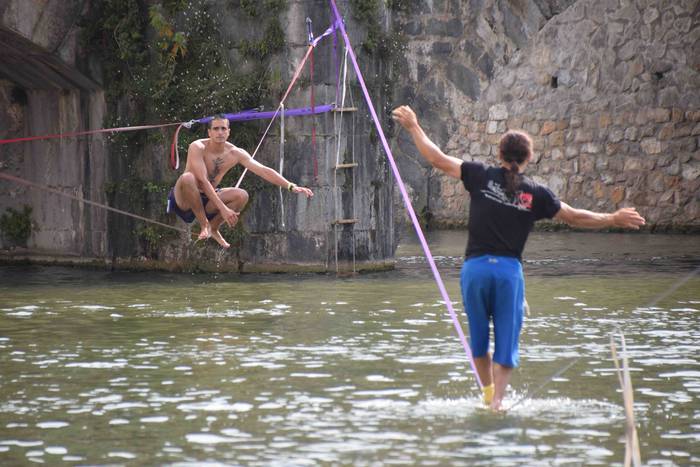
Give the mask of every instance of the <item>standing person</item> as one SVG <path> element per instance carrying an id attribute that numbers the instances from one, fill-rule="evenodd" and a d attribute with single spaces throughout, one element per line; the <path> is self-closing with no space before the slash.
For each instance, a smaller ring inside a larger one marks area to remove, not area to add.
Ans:
<path id="1" fill-rule="evenodd" d="M 230 244 L 223 238 L 218 230 L 223 221 L 233 228 L 238 221 L 240 213 L 248 201 L 248 194 L 244 189 L 230 187 L 217 188 L 225 174 L 239 163 L 270 183 L 283 187 L 294 193 L 303 194 L 308 197 L 313 197 L 313 192 L 308 188 L 299 186 L 289 181 L 273 169 L 263 165 L 252 158 L 248 152 L 228 142 L 230 131 L 229 122 L 225 115 L 217 114 L 207 124 L 208 138 L 196 140 L 189 145 L 185 170 L 178 179 L 168 198 L 168 212 L 174 212 L 185 222 L 190 223 L 196 218 L 200 224 L 201 230 L 198 239 L 202 240 L 211 237 L 224 248 L 229 248 Z"/>
<path id="2" fill-rule="evenodd" d="M 524 281 L 521 263 L 524 246 L 535 221 L 545 218 L 554 218 L 575 227 L 594 228 L 614 227 L 637 229 L 646 222 L 634 208 L 623 208 L 611 213 L 601 213 L 573 208 L 560 200 L 547 188 L 521 175 L 532 156 L 532 141 L 525 132 L 509 131 L 503 135 L 499 143 L 499 166 L 487 166 L 478 162 L 468 162 L 445 154 L 429 139 L 420 126 L 413 110 L 406 105 L 393 110 L 393 118 L 407 130 L 423 158 L 435 168 L 454 178 L 461 180 L 470 195 L 470 206 L 468 228 L 469 235 L 464 264 L 461 273 L 461 285 L 463 300 L 469 322 L 470 342 L 476 368 L 483 385 L 484 402 L 494 410 L 502 410 L 502 401 L 513 370 L 519 363 L 518 345 L 523 316 L 524 294 Z M 492 320 L 494 331 L 494 357 L 489 352 L 489 325 Z"/>

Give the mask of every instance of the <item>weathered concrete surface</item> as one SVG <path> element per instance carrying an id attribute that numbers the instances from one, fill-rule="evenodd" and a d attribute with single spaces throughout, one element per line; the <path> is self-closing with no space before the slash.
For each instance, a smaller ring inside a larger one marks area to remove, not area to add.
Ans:
<path id="1" fill-rule="evenodd" d="M 83 13 L 90 5 L 90 0 L 36 0 L 32 1 L 12 0 L 0 0 L 0 50 L 0 74 L 22 88 L 79 89 L 96 91 L 100 89 L 92 77 L 88 76 L 83 72 L 84 62 L 79 42 L 81 30 L 78 25 Z"/>
<path id="2" fill-rule="evenodd" d="M 75 68 L 69 65 L 56 53 L 52 53 L 22 36 L 17 32 L 0 26 L 0 73 L 6 79 L 25 89 L 80 89 L 94 91 L 99 90 L 99 86 Z"/>
<path id="3" fill-rule="evenodd" d="M 77 38 L 79 30 L 75 25 L 85 1 L 51 2 L 0 1 L 0 123 L 0 138 L 7 138 L 81 131 L 92 128 L 101 128 L 105 109 L 104 97 L 97 83 L 74 67 L 80 54 Z M 55 139 L 0 146 L 0 163 L 2 170 L 21 178 L 80 197 L 104 203 L 105 153 L 101 137 Z M 105 212 L 54 194 L 3 181 L 0 187 L 0 210 L 27 205 L 32 207 L 32 234 L 28 242 L 29 247 L 39 251 L 82 256 L 105 256 L 108 249 L 106 235 L 107 225 Z M 0 245 L 10 246 L 5 238 L 0 238 Z"/>

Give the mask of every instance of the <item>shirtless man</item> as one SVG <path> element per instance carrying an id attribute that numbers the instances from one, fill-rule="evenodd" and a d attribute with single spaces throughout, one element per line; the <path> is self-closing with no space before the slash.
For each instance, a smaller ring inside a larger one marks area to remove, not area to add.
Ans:
<path id="1" fill-rule="evenodd" d="M 229 170 L 239 164 L 269 182 L 287 189 L 291 192 L 313 197 L 313 192 L 308 188 L 298 186 L 286 179 L 276 171 L 254 160 L 247 151 L 237 147 L 227 141 L 230 134 L 229 120 L 222 114 L 217 114 L 207 125 L 209 138 L 200 139 L 191 143 L 188 149 L 185 171 L 178 179 L 168 198 L 168 212 L 174 212 L 186 222 L 190 223 L 196 218 L 200 224 L 201 230 L 198 239 L 202 240 L 211 237 L 224 248 L 229 248 L 230 244 L 223 238 L 218 230 L 223 221 L 231 227 L 236 225 L 241 211 L 248 201 L 248 195 L 245 190 L 232 187 L 217 189 L 218 184 Z"/>

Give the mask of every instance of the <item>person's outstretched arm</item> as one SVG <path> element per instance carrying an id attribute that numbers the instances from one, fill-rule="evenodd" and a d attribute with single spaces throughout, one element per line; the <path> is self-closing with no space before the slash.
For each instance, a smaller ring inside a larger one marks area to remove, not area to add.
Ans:
<path id="1" fill-rule="evenodd" d="M 574 227 L 596 229 L 610 227 L 633 229 L 637 230 L 641 226 L 645 224 L 645 219 L 637 212 L 635 208 L 622 208 L 612 213 L 602 213 L 579 209 L 574 208 L 561 201 L 561 207 L 554 218 Z"/>
<path id="2" fill-rule="evenodd" d="M 270 183 L 281 187 L 287 189 L 291 192 L 305 195 L 308 199 L 313 196 L 313 191 L 306 187 L 298 186 L 285 178 L 275 170 L 260 163 L 251 157 L 249 153 L 241 148 L 237 148 L 240 163 L 249 170 Z"/>
<path id="3" fill-rule="evenodd" d="M 444 154 L 440 148 L 430 140 L 418 123 L 417 117 L 411 108 L 407 106 L 401 106 L 393 110 L 392 114 L 392 118 L 400 124 L 412 137 L 415 145 L 424 159 L 434 167 L 440 170 L 449 176 L 459 179 L 461 178 L 461 166 L 463 161 L 461 159 Z"/>

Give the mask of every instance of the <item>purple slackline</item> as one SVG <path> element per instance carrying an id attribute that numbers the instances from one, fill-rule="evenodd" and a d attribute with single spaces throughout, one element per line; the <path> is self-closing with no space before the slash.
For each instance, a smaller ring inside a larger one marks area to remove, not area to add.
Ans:
<path id="1" fill-rule="evenodd" d="M 229 121 L 245 121 L 263 119 L 271 119 L 277 115 L 278 111 L 269 111 L 265 112 L 253 111 L 245 111 L 240 113 L 230 114 L 224 114 Z M 333 103 L 321 106 L 315 106 L 314 110 L 308 107 L 285 110 L 285 117 L 290 116 L 300 116 L 323 113 L 331 111 L 334 107 Z M 206 117 L 195 121 L 199 123 L 206 123 L 212 120 L 213 117 Z"/>
<path id="2" fill-rule="evenodd" d="M 415 213 L 389 146 L 372 103 L 361 72 L 342 19 L 334 0 L 329 0 L 336 18 L 335 24 L 340 30 L 349 53 L 366 101 L 388 158 L 406 207 L 426 256 L 443 299 L 446 305 L 458 335 L 466 353 L 480 389 L 483 386 L 475 366 L 470 348 L 446 290 Z"/>

